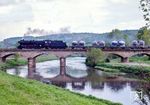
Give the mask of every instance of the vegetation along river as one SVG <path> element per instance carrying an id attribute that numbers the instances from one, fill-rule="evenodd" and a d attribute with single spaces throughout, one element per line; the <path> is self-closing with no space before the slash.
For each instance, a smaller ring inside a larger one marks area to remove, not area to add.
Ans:
<path id="1" fill-rule="evenodd" d="M 133 78 L 128 78 L 132 76 L 129 76 L 112 74 L 103 72 L 99 70 L 89 69 L 91 68 L 86 67 L 85 62 L 85 58 L 83 57 L 69 57 L 71 58 L 67 58 L 67 65 L 66 70 L 67 68 L 66 74 L 62 75 L 59 74 L 59 60 L 45 61 L 47 62 L 37 63 L 36 65 L 36 69 L 37 73 L 34 75 L 34 79 L 41 81 L 50 85 L 52 84 L 61 87 L 68 89 L 71 91 L 87 95 L 91 95 L 100 98 L 113 101 L 114 102 L 119 102 L 123 104 L 124 105 L 150 105 L 150 95 L 149 88 L 150 88 L 149 84 L 137 80 Z M 9 69 L 7 69 L 7 73 L 14 75 L 16 75 L 27 78 L 28 76 L 27 70 L 27 66 L 20 66 L 15 68 Z"/>

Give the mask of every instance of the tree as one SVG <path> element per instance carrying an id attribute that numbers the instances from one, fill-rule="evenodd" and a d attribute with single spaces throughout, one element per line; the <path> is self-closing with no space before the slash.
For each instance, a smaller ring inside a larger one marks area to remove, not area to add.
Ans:
<path id="1" fill-rule="evenodd" d="M 20 56 L 18 53 L 14 55 L 14 61 L 17 62 Z"/>
<path id="2" fill-rule="evenodd" d="M 109 36 L 109 38 L 114 38 L 115 37 L 120 38 L 120 37 L 122 34 L 122 32 L 118 29 L 114 29 L 108 34 Z"/>
<path id="3" fill-rule="evenodd" d="M 137 38 L 140 40 L 144 40 L 146 45 L 149 45 L 150 43 L 150 29 L 147 28 L 147 27 L 144 27 L 140 28 L 137 34 Z"/>
<path id="4" fill-rule="evenodd" d="M 146 27 L 149 28 L 150 26 L 150 0 L 140 0 L 140 9 L 142 10 L 143 16 L 146 22 Z"/>
<path id="5" fill-rule="evenodd" d="M 104 58 L 105 56 L 101 49 L 93 48 L 91 49 L 87 52 L 87 54 L 86 65 L 92 67 L 96 66 L 98 63 L 104 61 Z"/>
<path id="6" fill-rule="evenodd" d="M 129 45 L 129 38 L 127 34 L 123 34 L 125 35 L 123 37 L 125 41 L 127 46 Z"/>

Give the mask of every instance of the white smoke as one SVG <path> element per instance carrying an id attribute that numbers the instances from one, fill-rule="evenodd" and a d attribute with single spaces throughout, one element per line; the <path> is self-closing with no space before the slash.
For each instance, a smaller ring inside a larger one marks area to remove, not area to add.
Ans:
<path id="1" fill-rule="evenodd" d="M 70 33 L 70 31 L 71 27 L 64 27 L 59 29 L 60 33 Z"/>
<path id="2" fill-rule="evenodd" d="M 70 29 L 72 28 L 68 27 L 63 27 L 58 30 L 59 31 L 54 31 L 52 30 L 48 31 L 44 29 L 33 28 L 33 29 L 29 27 L 28 29 L 27 27 L 27 32 L 24 33 L 24 36 L 29 36 L 27 35 L 31 36 L 29 35 L 41 36 L 53 34 L 60 34 L 64 33 L 62 34 L 66 33 L 70 33 L 71 32 Z"/>

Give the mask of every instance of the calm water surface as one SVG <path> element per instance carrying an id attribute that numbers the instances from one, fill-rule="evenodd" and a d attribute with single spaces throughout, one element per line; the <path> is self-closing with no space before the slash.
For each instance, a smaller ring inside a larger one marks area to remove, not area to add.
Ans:
<path id="1" fill-rule="evenodd" d="M 50 61 L 39 63 L 37 63 L 36 68 L 37 73 L 35 74 L 34 78 L 40 81 L 44 82 L 48 84 L 51 84 L 68 89 L 74 92 L 81 93 L 87 95 L 91 95 L 96 97 L 99 98 L 110 100 L 114 102 L 119 102 L 123 104 L 124 105 L 150 105 L 150 85 L 146 83 L 138 82 L 140 81 L 135 81 L 135 79 L 131 79 L 127 78 L 124 76 L 118 76 L 107 73 L 105 73 L 100 71 L 87 68 L 85 64 L 84 65 L 85 59 L 84 57 L 73 57 L 71 58 L 67 58 L 67 71 L 66 75 L 59 75 L 59 61 L 57 60 Z M 7 73 L 14 75 L 16 75 L 27 78 L 28 76 L 27 70 L 27 66 L 21 66 L 16 68 L 10 69 L 7 70 Z"/>

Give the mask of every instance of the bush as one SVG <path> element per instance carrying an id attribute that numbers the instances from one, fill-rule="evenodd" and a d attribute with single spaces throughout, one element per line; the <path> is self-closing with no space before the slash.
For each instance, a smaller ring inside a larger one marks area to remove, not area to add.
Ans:
<path id="1" fill-rule="evenodd" d="M 91 67 L 95 67 L 99 62 L 104 62 L 105 56 L 101 49 L 93 48 L 91 49 L 87 52 L 87 54 L 86 65 Z"/>

